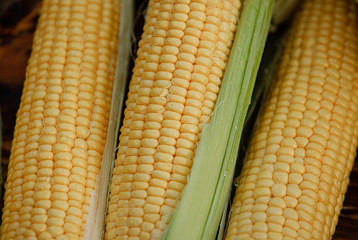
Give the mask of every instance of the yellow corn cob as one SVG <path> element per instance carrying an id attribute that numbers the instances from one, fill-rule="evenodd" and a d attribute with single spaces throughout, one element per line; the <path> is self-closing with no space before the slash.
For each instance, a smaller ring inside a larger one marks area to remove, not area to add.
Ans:
<path id="1" fill-rule="evenodd" d="M 247 158 L 242 171 L 236 191 L 226 238 L 231 239 L 330 239 L 334 232 L 342 206 L 357 148 L 358 126 L 358 44 L 357 5 L 352 1 L 324 0 L 306 0 L 295 19 L 288 42 L 281 60 L 275 81 L 253 135 Z"/>
<path id="2" fill-rule="evenodd" d="M 6 188 L 1 230 L 1 239 L 78 239 L 83 236 L 92 193 L 101 164 L 101 158 L 106 136 L 114 75 L 119 21 L 120 0 L 94 0 L 82 1 L 60 0 L 44 0 L 41 12 L 34 38 L 31 56 L 28 64 L 21 103 L 18 111 L 10 159 Z"/>
<path id="3" fill-rule="evenodd" d="M 208 122 L 214 106 L 234 35 L 240 4 L 239 0 L 200 0 L 196 1 L 182 0 L 150 0 L 143 36 L 139 44 L 138 55 L 130 84 L 123 125 L 121 129 L 120 142 L 111 185 L 106 228 L 106 239 L 114 239 L 128 236 L 132 239 L 157 239 L 166 227 L 186 183 L 203 123 Z"/>

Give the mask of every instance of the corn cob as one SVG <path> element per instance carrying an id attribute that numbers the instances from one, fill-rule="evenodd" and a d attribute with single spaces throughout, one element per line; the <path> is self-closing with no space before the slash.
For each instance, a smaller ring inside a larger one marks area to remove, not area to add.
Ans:
<path id="1" fill-rule="evenodd" d="M 32 51 L 28 64 L 22 97 L 17 117 L 12 146 L 7 180 L 1 230 L 1 239 L 78 239 L 83 236 L 92 193 L 101 164 L 101 158 L 106 137 L 114 74 L 116 54 L 120 4 L 119 0 L 90 1 L 44 0 L 42 6 L 41 13 L 34 37 Z"/>
<path id="2" fill-rule="evenodd" d="M 218 93 L 222 75 L 226 65 L 235 30 L 240 4 L 238 0 L 228 1 L 205 0 L 191 2 L 186 0 L 166 1 L 150 0 L 143 36 L 139 44 L 138 55 L 130 84 L 124 119 L 120 137 L 119 149 L 113 172 L 106 225 L 106 239 L 122 238 L 127 237 L 134 239 L 158 239 L 168 223 L 187 180 L 195 150 L 203 124 L 209 121 Z"/>
<path id="3" fill-rule="evenodd" d="M 304 2 L 294 21 L 290 36 L 282 57 L 273 86 L 269 94 L 250 143 L 249 151 L 241 173 L 235 195 L 226 237 L 228 239 L 330 239 L 334 233 L 349 180 L 349 175 L 356 155 L 358 131 L 358 76 L 357 65 L 358 57 L 357 6 L 353 1 L 313 0 Z"/>

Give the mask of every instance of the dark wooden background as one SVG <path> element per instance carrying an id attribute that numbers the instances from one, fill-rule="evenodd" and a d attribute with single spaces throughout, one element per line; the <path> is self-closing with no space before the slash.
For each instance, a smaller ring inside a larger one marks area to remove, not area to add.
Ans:
<path id="1" fill-rule="evenodd" d="M 19 105 L 25 73 L 26 66 L 31 50 L 32 39 L 38 17 L 40 5 L 40 0 L 0 0 L 0 108 L 2 119 L 2 127 L 3 145 L 1 150 L 2 156 L 1 163 L 3 180 L 1 184 L 1 188 L 0 195 L 4 192 L 3 184 L 6 178 L 7 167 L 9 158 L 12 138 L 16 117 L 16 112 Z M 351 181 L 347 192 L 345 201 L 333 239 L 358 239 L 358 162 L 356 161 L 350 177 Z M 138 39 L 142 28 L 144 7 L 145 1 L 136 0 L 137 14 L 134 35 Z M 0 204 L 0 209 L 2 209 L 3 202 L 1 195 Z M 136 43 L 134 41 L 133 50 L 135 56 Z"/>

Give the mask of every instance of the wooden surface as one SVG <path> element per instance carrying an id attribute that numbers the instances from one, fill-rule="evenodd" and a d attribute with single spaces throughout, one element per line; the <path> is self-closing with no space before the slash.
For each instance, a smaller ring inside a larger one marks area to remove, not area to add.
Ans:
<path id="1" fill-rule="evenodd" d="M 3 140 L 2 157 L 3 177 L 6 177 L 7 166 L 10 153 L 11 143 L 16 116 L 16 112 L 19 105 L 25 73 L 26 64 L 31 50 L 32 37 L 34 31 L 39 9 L 39 0 L 33 1 L 22 0 L 22 1 L 15 0 L 1 2 L 0 7 L 0 108 L 2 117 L 3 129 Z M 358 239 L 358 162 L 356 161 L 350 177 L 351 181 L 347 192 L 345 201 L 333 239 Z M 139 36 L 141 29 L 135 28 L 135 35 Z M 142 12 L 144 6 L 138 4 Z M 3 202 L 1 198 L 0 204 L 1 210 Z M 132 45 L 136 48 L 136 43 Z"/>

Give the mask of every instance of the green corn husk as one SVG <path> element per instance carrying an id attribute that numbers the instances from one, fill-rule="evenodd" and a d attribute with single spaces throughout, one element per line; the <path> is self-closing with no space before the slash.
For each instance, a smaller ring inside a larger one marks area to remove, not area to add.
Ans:
<path id="1" fill-rule="evenodd" d="M 197 149 L 187 186 L 183 190 L 182 197 L 167 229 L 161 239 L 215 239 L 220 221 L 230 190 L 234 173 L 237 153 L 244 122 L 250 102 L 255 81 L 269 28 L 274 0 L 245 0 L 241 17 L 220 92 L 212 117 L 210 124 L 204 126 L 200 143 Z"/>

